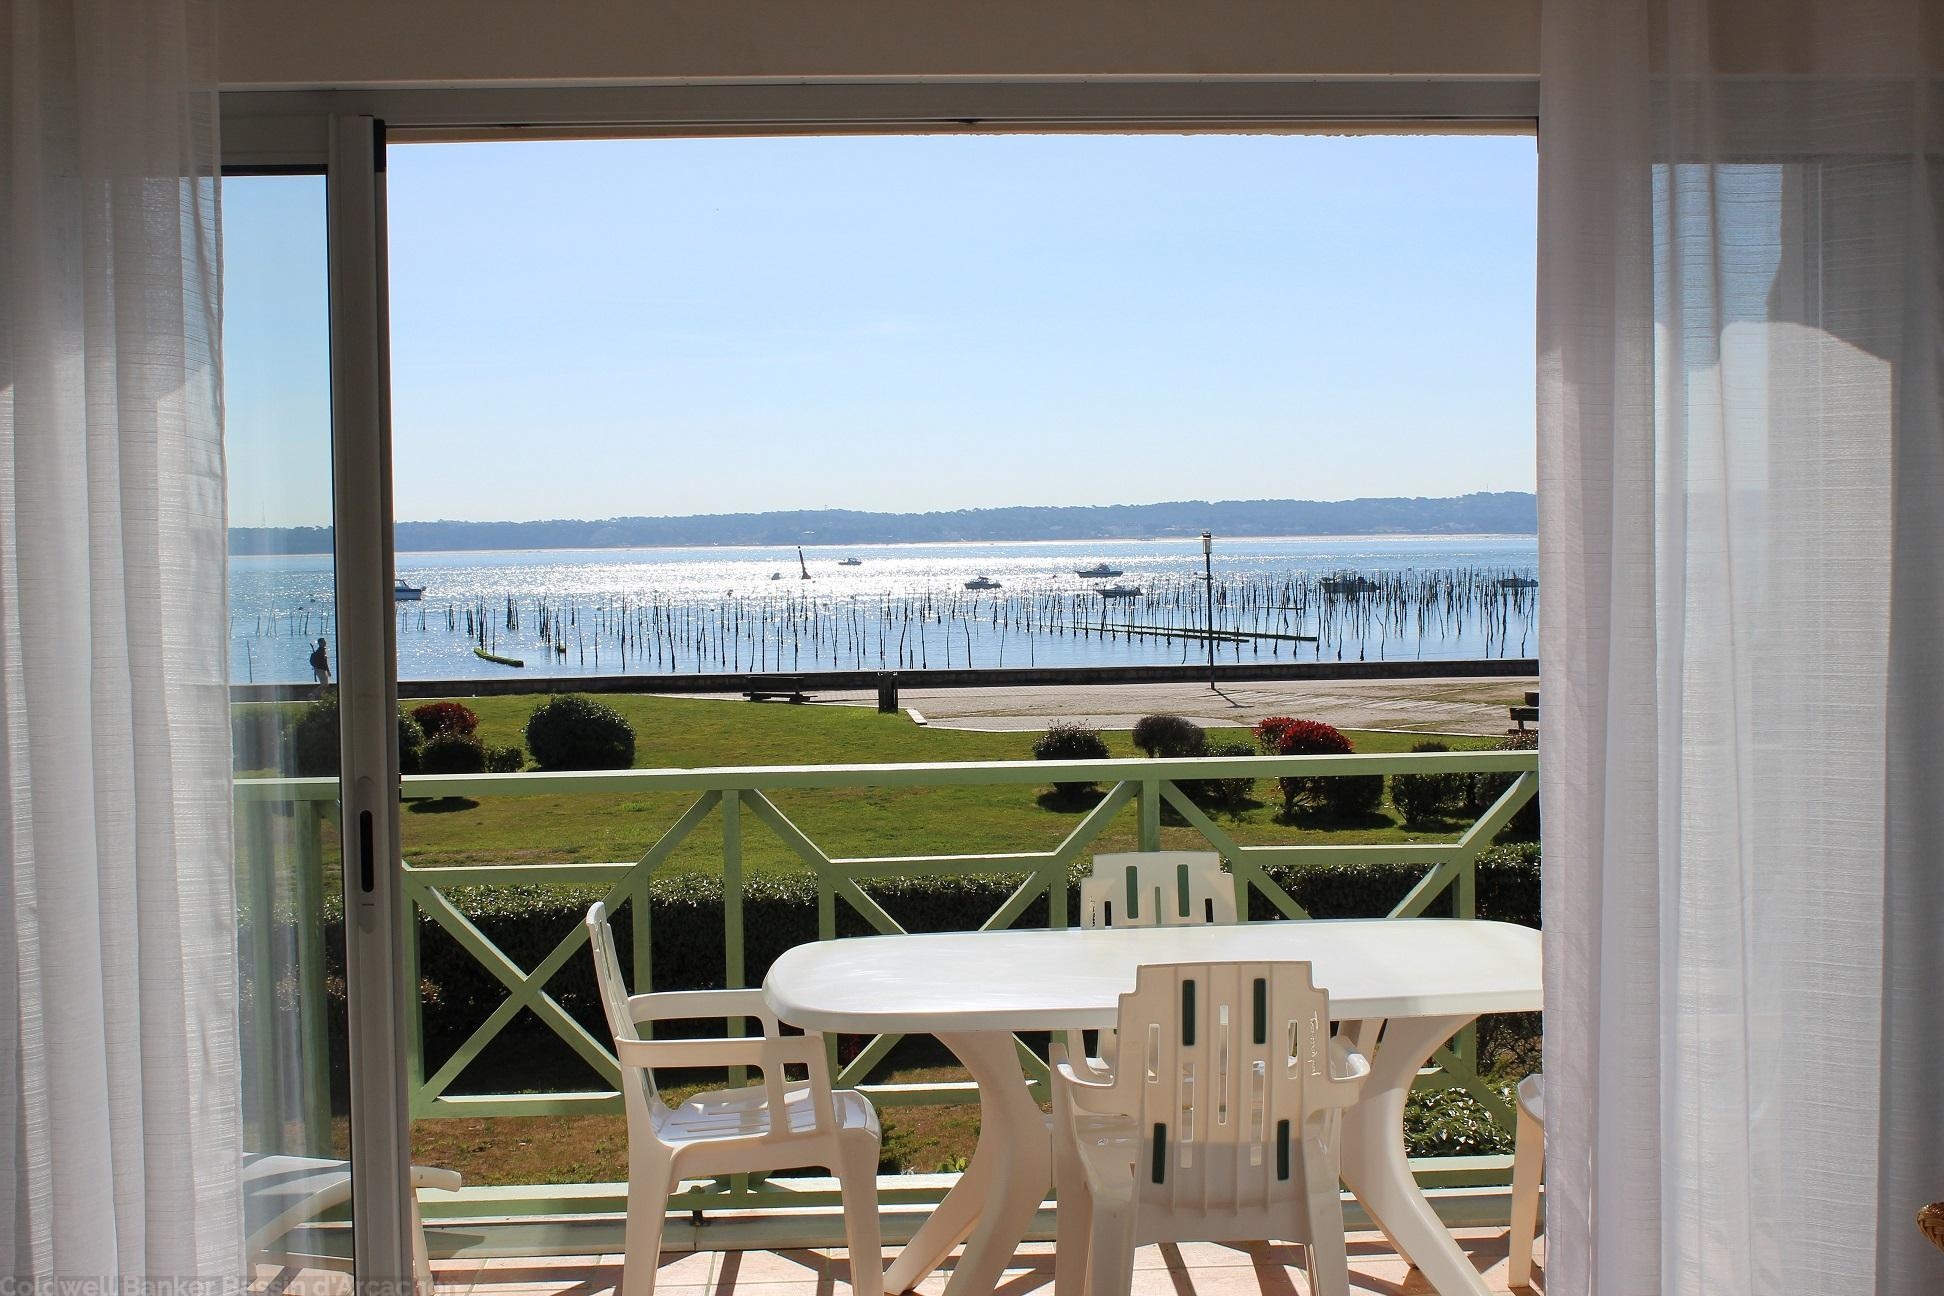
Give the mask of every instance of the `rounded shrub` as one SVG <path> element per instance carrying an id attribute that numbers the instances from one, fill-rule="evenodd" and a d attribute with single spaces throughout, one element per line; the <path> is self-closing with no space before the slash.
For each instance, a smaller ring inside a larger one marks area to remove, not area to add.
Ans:
<path id="1" fill-rule="evenodd" d="M 1491 772 L 1471 775 L 1465 807 L 1466 811 L 1475 817 L 1484 814 L 1512 784 L 1518 776 L 1505 772 Z M 1534 796 L 1514 816 L 1502 835 L 1506 838 L 1536 840 L 1540 833 L 1540 809 L 1538 797 Z M 1496 750 L 1537 750 L 1540 736 L 1535 729 L 1507 734 L 1496 746 Z"/>
<path id="2" fill-rule="evenodd" d="M 414 708 L 410 713 L 429 739 L 446 734 L 473 735 L 480 722 L 478 715 L 463 704 L 453 701 L 436 701 Z"/>
<path id="3" fill-rule="evenodd" d="M 486 749 L 486 770 L 491 773 L 517 773 L 523 770 L 525 762 L 525 753 L 522 747 L 516 744 L 502 747 L 490 747 Z"/>
<path id="4" fill-rule="evenodd" d="M 332 691 L 308 705 L 288 731 L 285 767 L 293 775 L 300 777 L 326 777 L 340 773 L 340 727 L 336 693 Z M 419 773 L 424 734 L 417 722 L 401 711 L 398 715 L 398 741 L 401 773 Z"/>
<path id="5" fill-rule="evenodd" d="M 1321 812 L 1337 818 L 1363 817 L 1376 811 L 1382 800 L 1384 781 L 1382 775 L 1356 776 L 1289 776 L 1277 779 L 1284 800 L 1283 815 L 1291 818 L 1300 811 Z M 1265 718 L 1254 727 L 1257 739 L 1270 754 L 1291 755 L 1339 755 L 1352 753 L 1355 747 L 1339 729 L 1319 721 L 1278 716 Z"/>
<path id="6" fill-rule="evenodd" d="M 336 776 L 340 763 L 340 744 L 337 703 L 334 691 L 309 704 L 287 731 L 285 768 L 296 777 Z"/>
<path id="7" fill-rule="evenodd" d="M 421 771 L 428 774 L 474 774 L 486 772 L 488 752 L 476 735 L 448 730 L 435 734 L 426 741 L 421 758 Z"/>
<path id="8" fill-rule="evenodd" d="M 1469 791 L 1470 776 L 1460 774 L 1397 774 L 1391 778 L 1391 800 L 1393 806 L 1407 824 L 1420 823 L 1465 809 Z M 1433 740 L 1416 743 L 1411 750 L 1415 753 L 1450 751 L 1448 744 Z"/>
<path id="9" fill-rule="evenodd" d="M 1348 775 L 1323 778 L 1322 800 L 1325 813 L 1332 818 L 1342 820 L 1366 818 L 1380 813 L 1385 787 L 1385 778 L 1381 775 Z"/>
<path id="10" fill-rule="evenodd" d="M 413 718 L 402 711 L 398 715 L 399 768 L 401 774 L 413 774 L 422 772 L 422 755 L 425 742 L 425 733 Z"/>
<path id="11" fill-rule="evenodd" d="M 1081 723 L 1055 722 L 1036 738 L 1033 747 L 1034 758 L 1042 760 L 1102 760 L 1110 758 L 1108 746 L 1097 729 Z M 1055 790 L 1062 795 L 1076 795 L 1094 787 L 1093 781 L 1054 783 Z"/>
<path id="12" fill-rule="evenodd" d="M 1195 757 L 1204 754 L 1207 746 L 1206 733 L 1202 726 L 1187 718 L 1173 715 L 1147 715 L 1136 721 L 1131 734 L 1133 744 L 1151 758 L 1178 758 Z"/>
<path id="13" fill-rule="evenodd" d="M 1199 806 L 1232 811 L 1245 806 L 1252 798 L 1256 781 L 1253 777 L 1229 777 L 1225 778 L 1185 781 L 1180 785 L 1187 796 Z M 1208 741 L 1200 754 L 1210 757 L 1253 756 L 1259 754 L 1255 744 L 1241 739 Z"/>
<path id="14" fill-rule="evenodd" d="M 635 732 L 627 719 L 611 707 L 581 695 L 567 694 L 552 698 L 532 711 L 525 728 L 526 746 L 542 769 L 556 770 L 626 769 L 632 766 L 636 747 Z"/>

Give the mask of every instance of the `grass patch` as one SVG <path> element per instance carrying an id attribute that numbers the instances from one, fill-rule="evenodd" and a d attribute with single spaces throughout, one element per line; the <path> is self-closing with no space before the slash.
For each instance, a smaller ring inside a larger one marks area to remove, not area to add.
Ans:
<path id="1" fill-rule="evenodd" d="M 988 733 L 915 726 L 904 717 L 861 707 L 761 705 L 717 700 L 611 695 L 603 697 L 636 726 L 636 768 L 693 768 L 765 765 L 1030 760 L 1034 733 Z M 1095 798 L 1049 796 L 1049 785 L 841 789 L 774 793 L 778 807 L 832 856 L 867 857 L 1053 849 Z M 471 806 L 412 802 L 402 820 L 406 857 L 418 866 L 528 862 L 607 862 L 638 858 L 694 799 L 690 793 L 618 796 L 585 795 L 488 797 Z M 1243 844 L 1318 842 L 1357 844 L 1450 839 L 1465 825 L 1407 830 L 1388 809 L 1352 824 L 1278 823 L 1275 784 L 1263 779 L 1254 804 L 1216 820 Z M 467 700 L 481 717 L 479 737 L 490 746 L 516 744 L 535 700 L 526 696 Z M 745 815 L 743 854 L 747 871 L 803 871 L 800 859 L 764 827 Z M 718 870 L 722 851 L 720 821 L 712 817 L 674 854 L 667 867 L 671 872 Z M 1359 752 L 1407 752 L 1423 735 L 1350 730 Z M 1137 825 L 1131 810 L 1119 816 L 1095 848 L 1104 851 L 1135 849 Z M 1162 847 L 1180 849 L 1204 846 L 1199 834 L 1168 815 L 1162 826 Z M 1140 757 L 1125 731 L 1105 734 L 1114 758 Z M 1490 747 L 1489 738 L 1453 738 L 1456 750 Z"/>

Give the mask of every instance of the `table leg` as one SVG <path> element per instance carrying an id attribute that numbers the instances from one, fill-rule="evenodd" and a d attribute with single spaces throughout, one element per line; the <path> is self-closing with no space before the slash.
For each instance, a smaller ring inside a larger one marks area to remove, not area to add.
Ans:
<path id="1" fill-rule="evenodd" d="M 967 1245 L 946 1287 L 946 1296 L 984 1296 L 993 1292 L 1051 1185 L 1051 1149 L 1044 1116 L 1027 1085 L 1017 1058 L 1012 1033 L 990 1032 L 939 1035 L 978 1083 L 981 1109 L 980 1136 L 968 1169 L 885 1272 L 886 1292 L 908 1292 L 938 1267 L 961 1240 Z"/>
<path id="2" fill-rule="evenodd" d="M 1403 1109 L 1417 1072 L 1438 1048 L 1469 1021 L 1469 1017 L 1394 1019 L 1388 1022 L 1359 1102 L 1344 1113 L 1342 1179 L 1405 1258 L 1418 1268 L 1441 1296 L 1488 1296 L 1484 1282 L 1416 1184 L 1410 1170 L 1403 1137 Z"/>

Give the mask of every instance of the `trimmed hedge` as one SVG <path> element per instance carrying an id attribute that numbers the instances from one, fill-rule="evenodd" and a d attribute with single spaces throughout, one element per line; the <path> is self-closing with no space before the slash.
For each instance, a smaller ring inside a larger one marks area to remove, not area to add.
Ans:
<path id="1" fill-rule="evenodd" d="M 652 881 L 653 978 L 656 989 L 712 987 L 724 983 L 721 879 L 689 872 Z M 457 888 L 446 895 L 494 944 L 523 967 L 533 968 L 580 922 L 599 889 L 553 886 Z M 505 989 L 432 919 L 420 914 L 420 971 L 426 1030 L 434 1065 L 504 998 Z M 975 930 L 1002 904 L 1021 879 L 1016 876 L 893 879 L 863 883 L 866 891 L 910 931 Z M 787 949 L 817 939 L 816 880 L 804 874 L 758 875 L 746 879 L 743 894 L 746 983 L 758 985 L 772 962 Z M 1270 868 L 1270 872 L 1314 918 L 1385 915 L 1422 877 L 1423 868 L 1402 863 Z M 1536 842 L 1491 847 L 1480 856 L 1477 893 L 1478 917 L 1539 925 L 1539 852 Z M 599 1037 L 604 1033 L 589 958 L 581 952 L 549 982 L 549 992 Z M 625 905 L 613 923 L 624 964 L 632 973 L 632 913 Z M 871 934 L 863 918 L 842 902 L 837 906 L 839 935 Z M 342 975 L 341 926 L 330 913 L 331 973 Z M 1017 922 L 1021 928 L 1045 926 L 1048 909 L 1042 895 Z M 1260 893 L 1252 894 L 1249 918 L 1268 921 L 1279 914 Z M 1092 866 L 1083 860 L 1070 879 L 1069 914 L 1078 914 L 1077 883 Z M 1449 916 L 1449 892 L 1430 909 L 1429 916 Z"/>

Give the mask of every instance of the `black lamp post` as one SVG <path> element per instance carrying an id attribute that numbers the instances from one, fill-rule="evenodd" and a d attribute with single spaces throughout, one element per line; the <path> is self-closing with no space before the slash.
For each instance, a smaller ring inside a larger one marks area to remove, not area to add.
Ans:
<path id="1" fill-rule="evenodd" d="M 1215 635 L 1213 619 L 1212 580 L 1212 534 L 1205 530 L 1201 536 L 1205 568 L 1205 599 L 1207 654 L 1209 673 L 1209 684 L 1211 691 L 1218 691 L 1215 676 Z"/>

